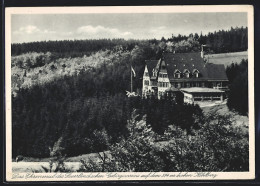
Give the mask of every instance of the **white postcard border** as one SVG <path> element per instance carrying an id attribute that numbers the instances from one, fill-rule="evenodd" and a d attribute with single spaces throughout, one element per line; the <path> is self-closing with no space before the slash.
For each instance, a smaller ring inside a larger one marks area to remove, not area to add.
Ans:
<path id="1" fill-rule="evenodd" d="M 254 101 L 254 17 L 253 6 L 249 5 L 207 5 L 203 6 L 198 6 L 123 6 L 91 7 L 28 7 L 6 8 L 5 17 L 5 75 L 6 121 L 6 180 L 9 181 L 91 181 L 140 180 L 230 180 L 255 179 L 255 124 Z M 26 173 L 12 174 L 12 161 L 11 157 L 12 153 L 11 143 L 12 145 L 12 133 L 11 124 L 12 120 L 11 103 L 11 14 L 70 14 L 103 13 L 190 13 L 192 12 L 247 12 L 248 16 L 248 74 L 249 96 L 249 172 L 212 172 L 208 173 L 209 176 L 197 176 L 196 172 L 183 173 L 175 172 L 157 172 L 153 173 L 145 172 L 139 172 L 95 173 Z"/>

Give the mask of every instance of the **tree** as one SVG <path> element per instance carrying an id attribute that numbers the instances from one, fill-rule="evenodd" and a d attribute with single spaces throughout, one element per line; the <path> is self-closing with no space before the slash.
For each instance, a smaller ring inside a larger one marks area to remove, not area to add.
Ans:
<path id="1" fill-rule="evenodd" d="M 207 115 L 204 120 L 200 122 L 201 128 L 194 130 L 193 134 L 188 134 L 186 131 L 175 125 L 169 125 L 167 129 L 164 133 L 164 141 L 156 141 L 156 135 L 145 121 L 145 117 L 141 120 L 137 122 L 136 118 L 139 116 L 134 111 L 132 117 L 128 123 L 129 136 L 126 138 L 122 138 L 120 142 L 112 146 L 107 156 L 107 160 L 103 171 L 114 172 L 156 172 L 160 171 L 167 172 L 196 172 L 200 171 L 204 172 L 209 171 L 219 172 L 228 171 L 249 171 L 249 157 L 248 134 L 244 133 L 241 126 L 234 125 L 234 118 L 229 115 L 224 115 L 224 116 L 216 114 Z M 90 161 L 90 163 L 82 163 L 84 166 L 78 171 L 91 171 L 95 172 L 101 170 L 102 161 Z"/>
<path id="2" fill-rule="evenodd" d="M 190 171 L 188 172 L 201 171 L 205 172 L 208 171 L 220 172 L 225 171 L 245 171 L 249 169 L 249 157 L 248 134 L 244 133 L 241 127 L 234 125 L 234 118 L 230 115 L 226 115 L 224 116 L 216 114 L 212 114 L 206 116 L 204 121 L 200 123 L 202 128 L 194 131 L 194 134 L 190 135 L 188 134 L 178 126 L 170 125 L 168 129 L 164 134 L 167 139 L 169 139 L 169 143 L 163 147 L 161 155 L 164 160 L 168 162 L 172 166 L 165 167 L 167 171 L 175 172 L 178 171 Z"/>
<path id="3" fill-rule="evenodd" d="M 233 110 L 233 109 L 243 115 L 247 115 L 248 113 L 248 61 L 246 60 L 242 60 L 242 62 L 238 65 L 230 64 L 232 65 L 227 68 L 227 75 L 229 79 L 230 83 L 230 87 L 229 85 L 230 90 L 227 105 L 229 109 Z"/>
<path id="4" fill-rule="evenodd" d="M 153 145 L 153 139 L 154 134 L 149 126 L 147 126 L 144 120 L 137 122 L 136 118 L 139 117 L 134 110 L 131 118 L 128 122 L 127 129 L 128 127 L 129 135 L 127 138 L 122 138 L 120 142 L 112 145 L 110 149 L 111 157 L 107 162 L 105 166 L 105 171 L 113 172 L 111 171 L 120 172 L 145 172 L 154 171 L 156 172 L 161 170 L 161 166 L 163 166 L 163 162 L 158 159 L 160 157 L 156 155 L 156 150 Z M 92 162 L 91 165 L 89 163 L 83 171 L 89 170 L 88 167 L 97 168 L 97 169 L 92 169 L 93 172 L 98 170 L 98 163 Z"/>

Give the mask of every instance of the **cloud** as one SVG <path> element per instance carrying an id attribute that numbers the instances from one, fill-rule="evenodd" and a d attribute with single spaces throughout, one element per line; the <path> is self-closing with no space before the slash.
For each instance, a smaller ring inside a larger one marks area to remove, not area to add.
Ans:
<path id="1" fill-rule="evenodd" d="M 129 39 L 135 36 L 129 31 L 122 31 L 116 28 L 112 28 L 101 26 L 102 25 L 96 26 L 88 25 L 79 27 L 72 30 L 67 30 L 65 29 L 61 31 L 55 30 L 55 31 L 47 29 L 39 29 L 41 28 L 34 25 L 26 25 L 28 26 L 23 26 L 14 31 L 13 32 L 12 42 L 23 42 L 25 39 L 27 42 L 36 41 L 59 40 L 64 40 L 71 39 L 69 40 L 78 39 L 87 39 L 114 38 L 122 38 Z"/>
<path id="2" fill-rule="evenodd" d="M 149 30 L 150 33 L 154 33 L 163 32 L 167 29 L 165 26 L 162 26 L 158 27 L 154 27 Z"/>
<path id="3" fill-rule="evenodd" d="M 51 31 L 46 29 L 45 30 L 41 30 L 37 27 L 33 25 L 27 25 L 29 26 L 21 27 L 17 30 L 12 33 L 17 34 L 36 34 L 34 33 L 43 34 L 51 34 L 56 33 L 55 31 Z"/>
<path id="4" fill-rule="evenodd" d="M 23 33 L 30 34 L 40 32 L 40 31 L 37 27 L 32 25 L 29 25 L 25 27 L 20 27 L 18 30 L 14 31 L 14 34 L 18 34 Z"/>
<path id="5" fill-rule="evenodd" d="M 48 34 L 52 34 L 56 33 L 56 31 L 52 31 L 45 29 L 43 32 L 43 33 Z"/>
<path id="6" fill-rule="evenodd" d="M 133 33 L 129 32 L 123 32 L 115 28 L 104 27 L 99 25 L 95 27 L 96 26 L 88 25 L 87 26 L 83 26 L 78 28 L 76 31 L 77 34 L 82 35 L 83 35 L 91 37 L 99 37 L 97 38 L 104 37 L 128 37 L 133 35 Z"/>
<path id="7" fill-rule="evenodd" d="M 59 35 L 62 36 L 72 36 L 73 34 L 73 32 L 60 32 Z"/>

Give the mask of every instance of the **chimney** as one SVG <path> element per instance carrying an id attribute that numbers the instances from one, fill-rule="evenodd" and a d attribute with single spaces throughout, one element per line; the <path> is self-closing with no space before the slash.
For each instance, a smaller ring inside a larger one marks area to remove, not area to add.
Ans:
<path id="1" fill-rule="evenodd" d="M 205 58 L 204 57 L 203 45 L 200 47 L 202 48 L 201 51 L 201 58 Z"/>

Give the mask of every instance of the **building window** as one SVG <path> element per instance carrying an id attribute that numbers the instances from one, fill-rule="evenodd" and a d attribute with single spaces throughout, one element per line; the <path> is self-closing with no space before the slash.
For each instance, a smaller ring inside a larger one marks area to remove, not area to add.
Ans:
<path id="1" fill-rule="evenodd" d="M 157 86 L 157 82 L 153 81 L 152 82 L 151 80 L 150 85 L 155 86 Z"/>
<path id="2" fill-rule="evenodd" d="M 167 78 L 169 76 L 167 74 L 159 73 L 159 77 L 163 78 Z"/>
<path id="3" fill-rule="evenodd" d="M 167 82 L 158 82 L 158 87 L 168 87 L 169 85 L 169 83 Z"/>
<path id="4" fill-rule="evenodd" d="M 169 76 L 167 74 L 163 74 L 163 78 L 167 78 Z"/>
<path id="5" fill-rule="evenodd" d="M 199 71 L 196 69 L 194 69 L 193 72 L 193 76 L 197 78 L 199 77 Z"/>
<path id="6" fill-rule="evenodd" d="M 149 76 L 149 73 L 147 72 L 145 72 L 145 76 Z"/>
<path id="7" fill-rule="evenodd" d="M 189 78 L 189 74 L 190 74 L 189 70 L 185 69 L 183 72 L 185 78 Z"/>
<path id="8" fill-rule="evenodd" d="M 177 87 L 178 86 L 177 88 L 181 88 L 181 83 L 178 83 Z"/>
<path id="9" fill-rule="evenodd" d="M 181 72 L 177 69 L 175 69 L 174 74 L 174 78 L 180 78 L 181 76 Z"/>
<path id="10" fill-rule="evenodd" d="M 190 83 L 186 83 L 186 87 L 189 88 L 190 87 Z"/>
<path id="11" fill-rule="evenodd" d="M 205 83 L 203 81 L 201 84 L 202 87 L 205 87 Z"/>
<path id="12" fill-rule="evenodd" d="M 180 73 L 175 73 L 174 76 L 176 78 L 180 78 Z"/>
<path id="13" fill-rule="evenodd" d="M 145 80 L 144 83 L 145 85 L 149 85 L 149 80 Z"/>
<path id="14" fill-rule="evenodd" d="M 196 82 L 196 87 L 200 87 L 200 83 L 198 82 Z"/>

